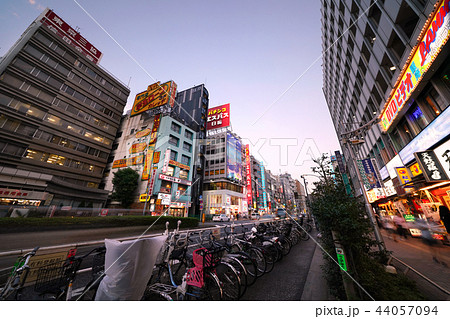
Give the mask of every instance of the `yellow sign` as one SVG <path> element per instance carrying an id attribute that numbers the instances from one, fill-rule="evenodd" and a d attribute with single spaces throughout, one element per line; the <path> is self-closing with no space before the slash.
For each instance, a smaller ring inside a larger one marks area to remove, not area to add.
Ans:
<path id="1" fill-rule="evenodd" d="M 409 169 L 411 173 L 414 177 L 419 175 L 422 174 L 422 170 L 420 168 L 419 163 L 417 163 L 409 167 Z"/>
<path id="2" fill-rule="evenodd" d="M 159 150 L 158 152 L 154 152 L 153 157 L 153 164 L 158 164 L 160 160 L 160 156 L 161 152 Z"/>
<path id="3" fill-rule="evenodd" d="M 149 128 L 142 130 L 136 133 L 136 138 L 140 138 L 148 135 L 151 133 L 151 129 Z"/>
<path id="4" fill-rule="evenodd" d="M 133 144 L 130 148 L 129 152 L 130 154 L 142 152 L 144 151 L 147 145 L 146 143 L 136 143 L 138 144 Z"/>
<path id="5" fill-rule="evenodd" d="M 146 91 L 137 94 L 132 108 L 130 116 L 133 116 L 148 110 L 167 104 L 169 101 L 169 97 L 174 96 L 173 90 L 176 89 L 176 84 L 172 81 L 161 84 L 158 82 L 150 85 Z M 172 103 L 172 97 L 170 101 Z"/>
<path id="6" fill-rule="evenodd" d="M 181 168 L 186 170 L 190 170 L 190 167 L 181 163 L 177 162 L 173 160 L 170 160 L 169 163 L 171 165 L 173 165 Z"/>
<path id="7" fill-rule="evenodd" d="M 140 156 L 131 157 L 133 158 L 114 160 L 112 168 L 130 167 L 128 166 L 138 165 L 143 163 L 144 156 L 142 155 L 138 155 Z"/>
<path id="8" fill-rule="evenodd" d="M 450 12 L 448 0 L 443 1 L 441 0 L 439 5 L 435 9 L 433 17 L 428 20 L 421 32 L 418 43 L 412 51 L 410 56 L 401 73 L 380 116 L 381 121 L 380 125 L 383 130 L 387 131 L 407 101 L 446 43 L 450 35 L 450 17 L 448 13 Z"/>
<path id="9" fill-rule="evenodd" d="M 52 267 L 52 265 L 55 267 L 61 266 L 61 263 L 67 259 L 68 255 L 68 251 L 64 251 L 62 252 L 53 253 L 42 255 L 36 255 L 30 258 L 29 264 L 30 270 L 26 282 L 29 283 L 34 281 L 37 279 L 38 271 L 41 267 L 46 267 L 44 266 Z"/>
<path id="10" fill-rule="evenodd" d="M 395 169 L 396 171 L 401 185 L 407 184 L 407 183 L 411 182 L 411 178 L 409 174 L 408 169 L 405 167 L 396 167 Z"/>

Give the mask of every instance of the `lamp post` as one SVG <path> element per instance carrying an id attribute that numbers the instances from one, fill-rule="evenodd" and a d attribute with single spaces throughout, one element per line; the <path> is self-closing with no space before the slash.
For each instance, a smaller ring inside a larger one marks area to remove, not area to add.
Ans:
<path id="1" fill-rule="evenodd" d="M 369 202 L 365 189 L 360 171 L 359 170 L 356 160 L 356 156 L 353 149 L 352 145 L 358 145 L 366 142 L 362 139 L 358 139 L 358 135 L 370 129 L 372 125 L 378 123 L 379 119 L 376 117 L 364 125 L 356 129 L 340 134 L 340 140 L 347 148 L 349 152 L 353 166 L 356 172 L 357 177 L 359 186 L 364 199 L 367 214 L 374 230 L 375 239 L 377 240 L 380 252 L 385 250 L 384 241 L 382 237 L 379 229 L 373 214 L 372 206 Z"/>

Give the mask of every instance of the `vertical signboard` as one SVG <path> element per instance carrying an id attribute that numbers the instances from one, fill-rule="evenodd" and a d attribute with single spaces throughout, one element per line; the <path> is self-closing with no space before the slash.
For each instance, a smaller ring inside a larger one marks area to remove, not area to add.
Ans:
<path id="1" fill-rule="evenodd" d="M 227 155 L 226 153 L 227 161 L 227 178 L 239 181 L 242 181 L 242 153 L 241 142 L 229 132 L 227 132 Z"/>
<path id="2" fill-rule="evenodd" d="M 261 172 L 261 183 L 263 199 L 263 205 L 265 211 L 267 207 L 267 201 L 265 187 L 265 172 L 263 163 L 261 160 L 260 164 Z"/>
<path id="3" fill-rule="evenodd" d="M 342 174 L 345 173 L 345 167 L 343 159 L 343 157 L 340 152 L 341 151 L 335 151 L 335 154 L 338 165 L 339 172 Z"/>
<path id="4" fill-rule="evenodd" d="M 450 140 L 449 140 L 440 146 L 434 149 L 434 152 L 442 167 L 444 171 L 450 179 Z"/>
<path id="5" fill-rule="evenodd" d="M 158 130 L 160 125 L 160 114 L 159 114 L 155 116 L 149 143 L 148 142 L 147 152 L 141 179 L 144 180 L 148 180 L 149 178 L 151 167 L 152 167 L 153 155 L 156 143 Z"/>
<path id="6" fill-rule="evenodd" d="M 377 188 L 381 188 L 381 181 L 380 181 L 372 162 L 371 159 L 364 159 L 361 161 L 364 169 L 365 174 L 367 181 L 370 186 L 370 189 Z"/>
<path id="7" fill-rule="evenodd" d="M 170 162 L 170 156 L 171 150 L 169 149 L 168 148 L 165 152 L 164 162 L 162 170 L 162 173 L 166 174 L 168 170 L 169 160 Z"/>
<path id="8" fill-rule="evenodd" d="M 413 153 L 419 164 L 427 182 L 442 181 L 448 180 L 448 177 L 435 154 L 432 150 L 426 151 Z"/>
<path id="9" fill-rule="evenodd" d="M 404 187 L 412 187 L 410 186 L 403 186 L 411 182 L 411 178 L 408 169 L 405 167 L 395 167 L 400 185 Z"/>
<path id="10" fill-rule="evenodd" d="M 360 172 L 363 183 L 366 190 L 368 190 L 372 189 L 371 184 L 370 184 L 368 179 L 366 175 L 366 174 L 362 160 L 357 160 L 357 164 L 359 172 Z"/>
<path id="11" fill-rule="evenodd" d="M 246 175 L 247 191 L 247 200 L 248 206 L 250 206 L 251 208 L 252 202 L 252 197 L 253 199 L 252 190 L 251 171 L 250 157 L 249 150 L 249 146 L 248 143 L 245 147 L 245 153 L 246 167 L 247 177 Z"/>

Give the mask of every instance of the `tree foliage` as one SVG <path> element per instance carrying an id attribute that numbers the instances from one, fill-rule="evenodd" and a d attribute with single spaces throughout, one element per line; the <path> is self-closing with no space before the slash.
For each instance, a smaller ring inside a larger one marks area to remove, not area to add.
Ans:
<path id="1" fill-rule="evenodd" d="M 134 192 L 138 186 L 138 181 L 139 175 L 136 171 L 131 168 L 126 168 L 124 169 L 120 169 L 114 173 L 114 178 L 113 176 L 112 182 L 114 186 L 114 190 L 112 196 L 113 199 L 121 202 L 123 207 L 128 208 L 134 202 L 133 195 Z"/>
<path id="2" fill-rule="evenodd" d="M 324 153 L 321 158 L 314 160 L 317 166 L 311 169 L 321 175 L 321 180 L 315 183 L 315 188 L 311 196 L 310 208 L 319 226 L 322 236 L 322 245 L 329 254 L 325 254 L 325 273 L 331 291 L 337 299 L 343 300 L 347 298 L 344 288 L 340 269 L 336 262 L 335 244 L 337 240 L 345 248 L 349 273 L 375 300 L 393 300 L 402 296 L 407 299 L 421 299 L 420 293 L 414 294 L 415 290 L 411 288 L 415 284 L 406 278 L 399 275 L 392 275 L 385 272 L 383 264 L 387 259 L 386 252 L 377 250 L 378 244 L 373 235 L 373 227 L 366 213 L 364 203 L 359 199 L 347 194 L 343 181 L 338 172 L 331 173 L 328 157 Z M 354 298 L 363 300 L 371 298 L 361 289 L 356 289 L 360 294 Z M 402 287 L 403 283 L 409 291 L 405 291 Z"/>

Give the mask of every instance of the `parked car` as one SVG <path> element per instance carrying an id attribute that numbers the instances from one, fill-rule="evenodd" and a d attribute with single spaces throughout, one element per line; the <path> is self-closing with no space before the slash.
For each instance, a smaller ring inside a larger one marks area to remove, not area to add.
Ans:
<path id="1" fill-rule="evenodd" d="M 212 220 L 215 221 L 220 221 L 218 222 L 226 221 L 230 221 L 230 218 L 225 214 L 219 214 L 221 215 L 217 215 L 213 216 Z"/>
<path id="2" fill-rule="evenodd" d="M 251 217 L 249 217 L 253 220 L 257 220 L 260 219 L 260 214 L 255 212 L 253 212 L 252 214 L 251 212 Z"/>
<path id="3" fill-rule="evenodd" d="M 287 218 L 287 214 L 285 210 L 283 209 L 278 209 L 277 211 L 276 218 L 279 219 L 285 219 Z"/>

